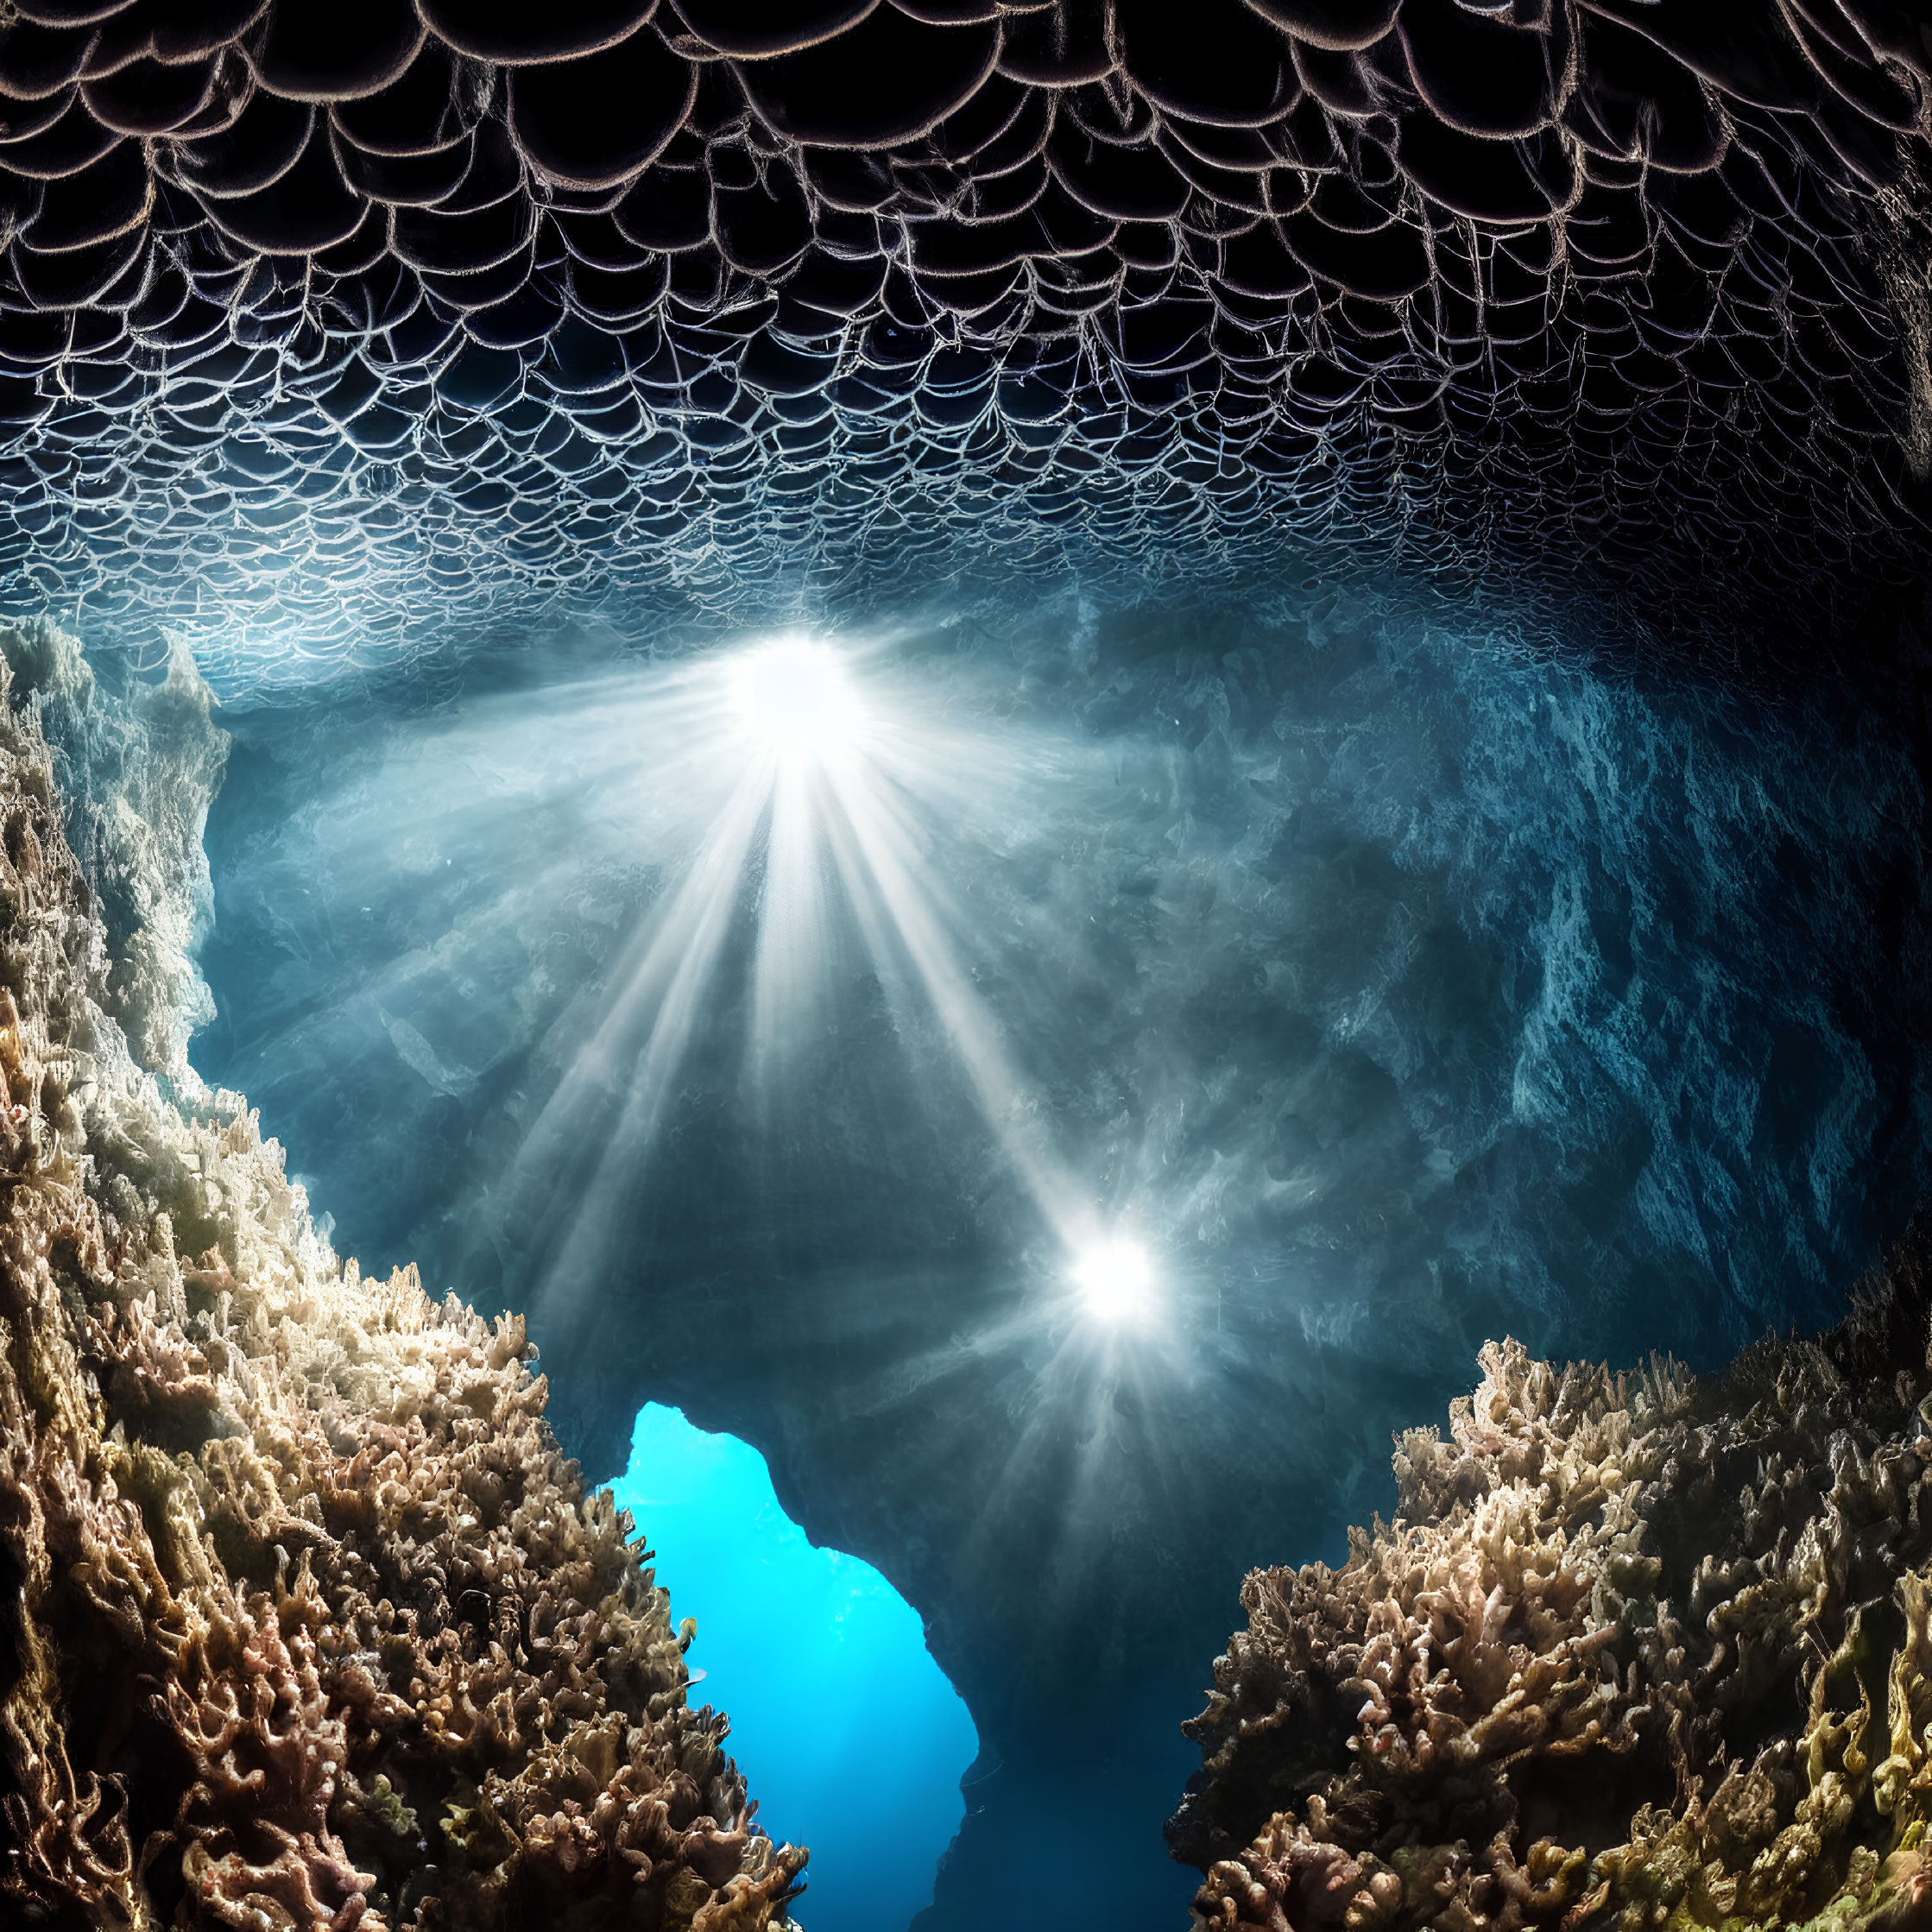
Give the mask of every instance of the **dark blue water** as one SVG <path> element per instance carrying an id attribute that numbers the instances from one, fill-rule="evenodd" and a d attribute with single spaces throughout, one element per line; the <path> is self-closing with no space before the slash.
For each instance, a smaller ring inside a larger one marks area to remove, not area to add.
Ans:
<path id="1" fill-rule="evenodd" d="M 206 1077 L 244 1089 L 365 1266 L 417 1258 L 432 1285 L 532 1310 L 565 1443 L 604 1479 L 622 1470 L 638 1408 L 659 1401 L 755 1446 L 811 1537 L 873 1563 L 927 1624 L 933 1657 L 966 1699 L 985 1752 L 962 1835 L 938 1879 L 934 1927 L 982 1925 L 1015 1895 L 1125 1927 L 1177 1924 L 1189 1891 L 1159 1839 L 1187 1761 L 1175 1727 L 1196 1703 L 1249 1563 L 1337 1554 L 1342 1525 L 1389 1503 L 1388 1432 L 1439 1415 L 1491 1335 L 1626 1361 L 1659 1347 L 1712 1366 L 1768 1326 L 1827 1322 L 1924 1191 L 1932 1098 L 1924 793 L 1912 743 L 1885 708 L 1646 681 L 1502 609 L 1450 610 L 1393 587 L 1246 586 L 1193 602 L 962 591 L 890 624 L 823 627 L 903 767 L 892 794 L 904 877 L 822 867 L 816 974 L 774 1007 L 760 990 L 786 862 L 768 818 L 694 925 L 693 886 L 717 871 L 736 767 L 724 716 L 672 698 L 755 640 L 530 647 L 392 685 L 325 682 L 270 707 L 230 690 L 230 768 L 208 825 L 216 917 L 200 952 L 218 1012 L 193 1049 Z M 737 1709 L 725 1602 L 700 1615 L 700 1647 L 778 1832 L 802 1837 L 776 1795 L 810 1784 L 805 1723 L 759 1729 Z M 1137 1241 L 1153 1278 L 1146 1325 L 1108 1329 L 1081 1302 L 1075 1223 Z M 1102 1848 L 1070 1866 L 1039 1828 L 1051 1815 Z M 957 1766 L 929 1779 L 936 1807 L 957 1806 Z"/>

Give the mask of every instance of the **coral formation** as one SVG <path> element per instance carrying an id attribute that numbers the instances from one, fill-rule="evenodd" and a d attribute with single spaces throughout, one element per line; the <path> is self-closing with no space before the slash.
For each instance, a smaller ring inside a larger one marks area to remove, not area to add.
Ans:
<path id="1" fill-rule="evenodd" d="M 1485 1348 L 1480 1387 L 1452 1407 L 1449 1441 L 1415 1430 L 1398 1443 L 1397 1519 L 1353 1534 L 1347 1563 L 1255 1571 L 1242 1587 L 1248 1623 L 1217 1660 L 1208 1708 L 1186 1727 L 1205 1758 L 1168 1831 L 1175 1854 L 1206 1873 L 1194 1908 L 1198 1927 L 1454 1932 L 1808 1926 L 1903 1932 L 1932 1919 L 1932 1497 L 1931 1228 L 1921 1224 L 1829 1335 L 1762 1342 L 1710 1379 L 1658 1360 L 1633 1373 L 1535 1361 L 1513 1342 Z"/>
<path id="2" fill-rule="evenodd" d="M 783 1925 L 805 1855 L 765 1835 L 724 1746 L 724 1718 L 687 1707 L 684 1645 L 626 1513 L 584 1487 L 544 1423 L 545 1383 L 530 1371 L 522 1323 L 430 1300 L 410 1269 L 380 1283 L 337 1262 L 238 1095 L 205 1090 L 179 1064 L 165 1083 L 136 1064 L 112 1012 L 117 959 L 68 842 L 36 709 L 0 670 L 0 1919 L 32 1926 L 228 1928 L 238 1932 L 553 1925 L 754 1932 Z M 47 640 L 0 639 L 17 661 Z"/>

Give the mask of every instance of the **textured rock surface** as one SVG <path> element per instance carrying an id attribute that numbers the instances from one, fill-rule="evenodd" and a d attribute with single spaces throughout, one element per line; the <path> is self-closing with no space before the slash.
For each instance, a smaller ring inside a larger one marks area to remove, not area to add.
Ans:
<path id="1" fill-rule="evenodd" d="M 1309 542 L 1426 563 L 1601 568 L 1673 622 L 1702 572 L 1847 612 L 1922 563 L 1931 427 L 1923 7 L 1886 0 L 1207 0 L 1179 10 L 1165 0 L 595 0 L 518 9 L 477 0 L 360 0 L 344 22 L 314 0 L 20 0 L 0 34 L 0 558 L 28 596 L 85 593 L 96 621 L 193 622 L 244 655 L 268 628 L 363 660 L 420 635 L 425 609 L 467 622 L 652 600 L 718 609 L 916 576 L 963 540 L 1046 571 L 1111 557 L 1212 570 L 1227 546 Z"/>
<path id="2" fill-rule="evenodd" d="M 687 1708 L 683 1645 L 627 1517 L 584 1487 L 544 1424 L 545 1384 L 527 1368 L 523 1324 L 428 1301 L 408 1270 L 376 1283 L 336 1262 L 240 1098 L 137 1068 L 109 1010 L 116 967 L 63 832 L 45 742 L 8 675 L 0 724 L 0 1919 L 46 1927 L 319 1928 L 661 1927 L 740 1932 L 780 1925 L 805 1855 L 763 1835 L 723 1746 L 724 1719 Z"/>
<path id="3" fill-rule="evenodd" d="M 1356 1534 L 1345 1566 L 1255 1571 L 1242 1589 L 1249 1622 L 1216 1664 L 1209 1708 L 1188 1727 L 1206 1759 L 1168 1834 L 1177 1854 L 1207 1873 L 1195 1908 L 1198 1925 L 1516 1932 L 1522 1927 L 1916 1926 L 1932 1880 L 1921 1846 L 1932 1807 L 1932 1598 L 1928 1593 L 1932 1242 L 1922 1223 L 1840 1326 L 1817 1342 L 1767 1341 L 1720 1374 L 1699 1380 L 1660 1360 L 1630 1375 L 1533 1361 L 1514 1343 L 1486 1349 L 1480 1388 L 1452 1408 L 1450 1440 L 1417 1430 L 1398 1449 L 1398 1518 Z"/>

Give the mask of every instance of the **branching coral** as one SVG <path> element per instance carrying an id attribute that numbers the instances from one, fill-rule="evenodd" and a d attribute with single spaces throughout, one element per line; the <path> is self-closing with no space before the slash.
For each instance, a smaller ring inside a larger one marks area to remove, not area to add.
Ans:
<path id="1" fill-rule="evenodd" d="M 424 1294 L 412 1270 L 376 1283 L 336 1262 L 238 1095 L 203 1091 L 179 1065 L 167 1091 L 136 1064 L 110 1010 L 109 946 L 67 843 L 36 717 L 0 704 L 0 1919 L 45 1928 L 225 1928 L 236 1932 L 477 1932 L 517 1925 L 751 1932 L 782 1926 L 806 1855 L 763 1834 L 712 1711 L 688 1709 L 683 1645 L 627 1516 L 584 1487 L 548 1431 L 520 1318 L 490 1322 Z"/>
<path id="2" fill-rule="evenodd" d="M 1708 1380 L 1658 1361 L 1633 1375 L 1535 1361 L 1512 1342 L 1484 1349 L 1480 1387 L 1451 1407 L 1449 1439 L 1415 1430 L 1398 1444 L 1398 1519 L 1354 1533 L 1346 1564 L 1255 1571 L 1243 1586 L 1247 1625 L 1215 1663 L 1209 1707 L 1186 1727 L 1205 1758 L 1168 1831 L 1176 1855 L 1206 1873 L 1194 1908 L 1199 1927 L 1368 1932 L 1709 1929 L 1932 1927 L 1932 1228 L 1920 1226 L 1828 1335 L 1764 1342 Z"/>

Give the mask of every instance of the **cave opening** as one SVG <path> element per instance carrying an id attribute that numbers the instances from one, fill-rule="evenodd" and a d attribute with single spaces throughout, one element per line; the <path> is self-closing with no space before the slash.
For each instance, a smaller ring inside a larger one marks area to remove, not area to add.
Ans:
<path id="1" fill-rule="evenodd" d="M 732 1750 L 758 1796 L 769 1829 L 813 1847 L 810 1878 L 797 1915 L 856 1932 L 897 1932 L 930 1904 L 936 1868 L 963 1822 L 962 1785 L 980 1751 L 966 1707 L 931 1658 L 920 1617 L 871 1565 L 830 1548 L 816 1548 L 782 1509 L 763 1458 L 747 1443 L 693 1427 L 678 1410 L 651 1403 L 638 1414 L 628 1465 L 613 1486 L 616 1500 L 647 1531 L 675 1619 L 696 1619 L 689 1658 L 703 1671 L 701 1697 L 730 1714 Z"/>

